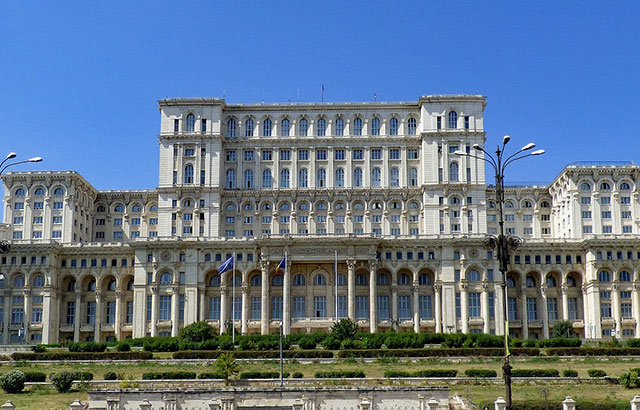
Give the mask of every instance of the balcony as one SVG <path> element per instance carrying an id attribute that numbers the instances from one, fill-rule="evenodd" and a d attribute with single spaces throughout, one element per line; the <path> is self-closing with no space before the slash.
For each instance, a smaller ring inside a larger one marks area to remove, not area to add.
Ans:
<path id="1" fill-rule="evenodd" d="M 572 320 L 571 321 L 574 329 L 575 328 L 580 328 L 580 329 L 584 328 L 584 320 L 582 319 L 574 319 Z"/>
<path id="2" fill-rule="evenodd" d="M 74 324 L 61 324 L 60 327 L 60 332 L 74 332 L 75 328 Z"/>
<path id="3" fill-rule="evenodd" d="M 522 328 L 522 321 L 520 320 L 509 320 L 509 328 Z"/>
<path id="4" fill-rule="evenodd" d="M 543 326 L 543 322 L 540 320 L 529 320 L 528 323 L 528 327 L 531 328 L 542 328 Z"/>

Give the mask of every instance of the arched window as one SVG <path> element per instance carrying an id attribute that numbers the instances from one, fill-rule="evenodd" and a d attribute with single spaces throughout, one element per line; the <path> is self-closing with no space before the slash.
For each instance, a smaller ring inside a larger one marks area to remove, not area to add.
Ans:
<path id="1" fill-rule="evenodd" d="M 418 185 L 418 172 L 416 168 L 410 168 L 409 171 L 409 186 L 410 186 L 414 187 Z"/>
<path id="2" fill-rule="evenodd" d="M 193 201 L 190 199 L 185 199 L 182 204 L 183 207 L 192 207 L 193 205 Z"/>
<path id="3" fill-rule="evenodd" d="M 34 191 L 34 195 L 37 196 L 43 196 L 45 194 L 45 190 L 42 188 L 38 188 Z"/>
<path id="4" fill-rule="evenodd" d="M 160 284 L 171 284 L 173 281 L 173 275 L 167 271 L 160 276 Z"/>
<path id="5" fill-rule="evenodd" d="M 631 282 L 631 275 L 629 271 L 625 270 L 624 270 L 619 273 L 619 281 L 622 282 Z"/>
<path id="6" fill-rule="evenodd" d="M 347 284 L 347 277 L 343 274 L 338 274 L 337 277 L 336 281 L 338 286 L 346 286 Z"/>
<path id="7" fill-rule="evenodd" d="M 184 174 L 184 183 L 186 184 L 190 184 L 194 182 L 194 170 L 193 166 L 189 164 L 185 167 Z"/>
<path id="8" fill-rule="evenodd" d="M 455 129 L 457 128 L 458 116 L 456 111 L 450 111 L 448 115 L 448 128 L 451 129 Z"/>
<path id="9" fill-rule="evenodd" d="M 264 169 L 262 175 L 262 187 L 265 188 L 272 188 L 272 177 L 271 170 L 267 169 Z"/>
<path id="10" fill-rule="evenodd" d="M 371 124 L 371 135 L 376 135 L 374 136 L 380 135 L 380 119 L 376 117 L 372 119 Z"/>
<path id="11" fill-rule="evenodd" d="M 326 286 L 327 284 L 327 282 L 326 277 L 322 274 L 317 274 L 314 278 L 313 284 L 315 285 L 313 286 Z"/>
<path id="12" fill-rule="evenodd" d="M 353 180 L 353 186 L 356 187 L 361 187 L 362 185 L 362 169 L 360 168 L 356 168 L 354 169 Z"/>
<path id="13" fill-rule="evenodd" d="M 236 185 L 236 177 L 235 170 L 233 169 L 228 169 L 226 172 L 226 188 L 229 189 L 235 189 Z"/>
<path id="14" fill-rule="evenodd" d="M 269 137 L 267 136 L 271 136 L 272 130 L 272 121 L 268 118 L 263 121 L 263 129 L 262 136 Z"/>
<path id="15" fill-rule="evenodd" d="M 398 285 L 409 285 L 411 284 L 411 280 L 409 275 L 405 273 L 403 273 L 398 276 Z"/>
<path id="16" fill-rule="evenodd" d="M 452 182 L 458 182 L 459 180 L 459 167 L 457 162 L 451 162 L 449 166 L 449 180 Z"/>
<path id="17" fill-rule="evenodd" d="M 496 203 L 492 201 L 490 201 L 487 203 L 487 207 L 491 209 L 494 209 L 496 207 Z"/>
<path id="18" fill-rule="evenodd" d="M 514 203 L 511 201 L 506 201 L 505 204 L 505 208 L 514 208 Z"/>
<path id="19" fill-rule="evenodd" d="M 389 285 L 390 283 L 389 275 L 388 275 L 384 273 L 380 273 L 382 274 L 378 274 L 376 284 L 379 285 Z"/>
<path id="20" fill-rule="evenodd" d="M 389 134 L 392 135 L 398 135 L 398 119 L 395 117 L 394 117 L 390 119 L 389 126 Z"/>
<path id="21" fill-rule="evenodd" d="M 325 136 L 326 134 L 326 120 L 321 118 L 322 119 L 318 119 L 317 124 L 317 130 L 316 135 L 319 136 Z"/>
<path id="22" fill-rule="evenodd" d="M 606 182 L 604 182 L 600 184 L 600 190 L 610 190 L 611 188 L 611 186 Z"/>
<path id="23" fill-rule="evenodd" d="M 401 205 L 400 202 L 394 201 L 390 203 L 390 208 L 393 209 L 401 209 Z"/>
<path id="24" fill-rule="evenodd" d="M 324 202 L 318 202 L 316 205 L 316 209 L 319 210 L 326 210 L 327 208 L 327 204 Z"/>
<path id="25" fill-rule="evenodd" d="M 456 196 L 452 196 L 449 201 L 450 204 L 453 205 L 459 205 L 461 202 L 460 198 Z"/>
<path id="26" fill-rule="evenodd" d="M 413 201 L 409 203 L 409 208 L 412 209 L 418 209 L 420 208 L 420 204 L 417 202 Z"/>
<path id="27" fill-rule="evenodd" d="M 234 286 L 239 287 L 242 285 L 242 280 L 241 275 L 237 274 L 234 277 L 234 282 L 236 283 L 230 283 L 230 286 Z"/>
<path id="28" fill-rule="evenodd" d="M 412 117 L 413 118 L 409 118 L 407 124 L 408 130 L 408 134 L 410 135 L 414 135 L 416 134 L 417 126 L 417 121 L 416 119 Z"/>
<path id="29" fill-rule="evenodd" d="M 335 130 L 334 134 L 337 136 L 343 136 L 344 132 L 344 119 L 342 118 L 337 118 L 335 122 Z"/>
<path id="30" fill-rule="evenodd" d="M 371 209 L 378 210 L 382 209 L 382 204 L 378 201 L 372 202 Z"/>
<path id="31" fill-rule="evenodd" d="M 316 183 L 316 187 L 319 188 L 326 187 L 326 170 L 323 168 L 319 168 L 318 170 L 317 168 Z"/>
<path id="32" fill-rule="evenodd" d="M 335 202 L 334 208 L 337 210 L 343 210 L 345 206 L 343 202 L 337 202 L 336 204 Z"/>
<path id="33" fill-rule="evenodd" d="M 576 279 L 572 276 L 567 276 L 566 282 L 568 287 L 575 287 L 577 286 Z"/>
<path id="34" fill-rule="evenodd" d="M 22 188 L 18 188 L 15 192 L 15 196 L 25 196 L 26 190 Z"/>
<path id="35" fill-rule="evenodd" d="M 279 208 L 280 211 L 289 211 L 291 208 L 290 204 L 287 202 L 282 202 Z"/>
<path id="36" fill-rule="evenodd" d="M 526 199 L 523 203 L 522 207 L 525 208 L 532 208 L 533 206 L 531 201 L 527 200 Z"/>
<path id="37" fill-rule="evenodd" d="M 359 202 L 355 202 L 357 203 L 354 203 L 353 208 L 355 210 L 363 210 L 364 208 L 364 207 L 363 203 Z"/>
<path id="38" fill-rule="evenodd" d="M 250 203 L 245 203 L 243 206 L 243 210 L 246 211 L 253 211 L 254 207 L 252 203 L 248 202 Z"/>
<path id="39" fill-rule="evenodd" d="M 157 212 L 158 210 L 158 206 L 156 205 L 152 205 L 150 208 L 150 212 Z"/>
<path id="40" fill-rule="evenodd" d="M 270 211 L 272 207 L 271 208 L 271 203 L 267 202 L 266 202 L 262 204 L 261 209 L 263 211 Z"/>
<path id="41" fill-rule="evenodd" d="M 282 274 L 278 274 L 272 277 L 272 286 L 283 286 L 283 276 Z"/>
<path id="42" fill-rule="evenodd" d="M 510 288 L 515 288 L 515 282 L 514 278 L 509 276 L 508 278 L 507 276 L 507 287 Z"/>
<path id="43" fill-rule="evenodd" d="M 304 286 L 305 284 L 305 277 L 301 274 L 296 274 L 293 279 L 293 286 Z"/>
<path id="44" fill-rule="evenodd" d="M 362 119 L 360 118 L 355 118 L 353 122 L 353 135 L 358 136 L 362 135 Z"/>
<path id="45" fill-rule="evenodd" d="M 76 283 L 75 279 L 73 279 L 69 281 L 67 287 L 67 291 L 75 291 L 76 289 Z"/>
<path id="46" fill-rule="evenodd" d="M 45 279 L 43 275 L 37 275 L 33 278 L 32 285 L 34 287 L 43 287 L 45 284 Z"/>
<path id="47" fill-rule="evenodd" d="M 298 171 L 299 172 L 298 177 L 298 187 L 303 188 L 309 187 L 308 186 L 308 170 L 304 168 L 303 168 Z"/>
<path id="48" fill-rule="evenodd" d="M 631 189 L 629 184 L 626 182 L 624 182 L 620 184 L 620 190 L 629 190 Z"/>
<path id="49" fill-rule="evenodd" d="M 309 209 L 309 204 L 305 202 L 303 202 L 298 205 L 298 210 L 303 211 L 308 211 Z"/>
<path id="50" fill-rule="evenodd" d="M 209 281 L 209 287 L 219 287 L 221 283 L 221 279 L 220 275 L 212 275 Z M 256 276 L 258 276 L 257 274 Z"/>
<path id="51" fill-rule="evenodd" d="M 228 137 L 233 138 L 237 137 L 236 136 L 236 123 L 235 119 L 231 118 L 229 118 L 227 122 L 227 133 Z"/>
<path id="52" fill-rule="evenodd" d="M 419 275 L 419 285 L 431 285 L 432 283 L 432 281 L 430 275 L 429 275 L 425 273 Z"/>
<path id="53" fill-rule="evenodd" d="M 473 269 L 467 272 L 467 280 L 470 281 L 482 281 L 481 276 L 478 270 Z"/>
<path id="54" fill-rule="evenodd" d="M 87 290 L 88 291 L 95 291 L 96 289 L 96 280 L 92 278 L 88 283 Z"/>
<path id="55" fill-rule="evenodd" d="M 281 130 L 280 135 L 283 136 L 289 136 L 290 132 L 290 120 L 288 119 L 283 119 L 281 123 Z"/>
<path id="56" fill-rule="evenodd" d="M 360 286 L 364 286 L 368 285 L 368 279 L 366 275 L 362 274 L 358 274 L 356 277 L 356 285 Z"/>
<path id="57" fill-rule="evenodd" d="M 337 168 L 335 172 L 335 186 L 338 187 L 344 187 L 344 169 L 341 168 Z"/>
<path id="58" fill-rule="evenodd" d="M 372 170 L 371 177 L 371 186 L 374 187 L 380 187 L 381 185 L 381 172 L 380 168 L 376 167 L 375 166 Z"/>
<path id="59" fill-rule="evenodd" d="M 534 278 L 531 276 L 527 276 L 526 279 L 526 287 L 531 288 L 532 288 L 536 287 L 536 283 Z"/>
<path id="60" fill-rule="evenodd" d="M 556 281 L 554 277 L 550 275 L 549 274 L 546 278 L 546 283 L 547 287 L 553 288 L 556 287 Z"/>
<path id="61" fill-rule="evenodd" d="M 394 167 L 390 169 L 390 186 L 393 187 L 398 187 L 399 185 L 399 169 L 396 167 Z"/>
<path id="62" fill-rule="evenodd" d="M 548 208 L 550 207 L 550 203 L 548 201 L 545 201 L 541 202 L 541 207 L 544 208 Z M 511 207 L 513 207 L 512 205 Z"/>
<path id="63" fill-rule="evenodd" d="M 598 278 L 600 282 L 610 282 L 611 280 L 611 276 L 609 271 L 605 270 L 601 270 L 598 274 Z"/>
<path id="64" fill-rule="evenodd" d="M 254 126 L 254 121 L 251 119 L 247 119 L 245 122 L 245 137 L 249 137 L 253 136 Z"/>
<path id="65" fill-rule="evenodd" d="M 142 207 L 141 206 L 136 204 L 132 208 L 132 212 L 134 212 L 138 213 L 142 211 Z"/>
<path id="66" fill-rule="evenodd" d="M 188 114 L 186 118 L 186 132 L 194 132 L 195 126 L 195 116 L 192 114 Z"/>
<path id="67" fill-rule="evenodd" d="M 131 279 L 127 282 L 126 289 L 128 291 L 132 291 L 134 287 L 134 281 L 135 280 Z"/>
<path id="68" fill-rule="evenodd" d="M 115 279 L 110 279 L 107 285 L 107 290 L 110 291 L 115 291 L 116 289 L 117 284 Z"/>
<path id="69" fill-rule="evenodd" d="M 299 121 L 298 130 L 298 135 L 301 136 L 307 136 L 308 130 L 308 120 L 304 118 L 303 118 Z"/>
<path id="70" fill-rule="evenodd" d="M 580 186 L 580 190 L 584 190 L 586 191 L 591 190 L 591 188 L 590 184 L 586 183 L 582 183 Z"/>
<path id="71" fill-rule="evenodd" d="M 62 187 L 58 187 L 54 190 L 53 195 L 56 196 L 60 196 L 64 195 L 65 192 L 63 188 Z"/>
<path id="72" fill-rule="evenodd" d="M 250 282 L 251 286 L 261 286 L 261 277 L 259 274 L 255 274 L 257 275 L 252 276 Z"/>
<path id="73" fill-rule="evenodd" d="M 280 172 L 280 179 L 279 184 L 280 188 L 289 188 L 290 184 L 290 173 L 288 169 L 282 169 Z"/>
<path id="74" fill-rule="evenodd" d="M 233 203 L 228 203 L 225 207 L 225 211 L 230 212 L 235 212 L 236 208 L 235 204 Z"/>
<path id="75" fill-rule="evenodd" d="M 246 169 L 244 173 L 244 188 L 247 189 L 253 189 L 254 187 L 254 175 L 253 170 L 249 169 Z"/>

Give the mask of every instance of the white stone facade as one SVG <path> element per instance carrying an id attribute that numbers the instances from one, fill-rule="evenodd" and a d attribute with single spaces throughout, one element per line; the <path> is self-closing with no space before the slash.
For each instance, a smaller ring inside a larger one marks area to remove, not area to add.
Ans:
<path id="1" fill-rule="evenodd" d="M 12 242 L 12 252 L 1 257 L 0 323 L 3 343 L 20 343 L 23 328 L 28 341 L 51 343 L 63 340 L 103 340 L 150 335 L 176 335 L 181 327 L 201 319 L 222 330 L 232 319 L 240 333 L 275 333 L 282 319 L 286 333 L 329 329 L 336 317 L 351 317 L 367 330 L 504 333 L 501 280 L 494 255 L 483 247 L 484 235 L 497 233 L 495 189 L 486 185 L 484 161 L 452 155 L 457 150 L 470 151 L 474 143 L 484 146 L 483 112 L 486 98 L 474 95 L 426 96 L 409 103 L 344 103 L 232 105 L 217 99 L 168 99 L 158 102 L 161 111 L 159 188 L 139 191 L 98 191 L 74 171 L 12 172 L 4 175 L 4 233 Z M 640 336 L 636 318 L 640 318 L 638 233 L 640 228 L 639 187 L 640 167 L 629 164 L 573 165 L 566 167 L 550 186 L 506 187 L 506 231 L 524 238 L 524 245 L 513 255 L 507 297 L 511 315 L 510 332 L 519 337 L 547 337 L 555 320 L 572 320 L 576 333 L 587 338 Z M 216 268 L 235 252 L 237 280 L 234 287 L 231 271 L 220 276 Z M 290 258 L 284 274 L 275 272 L 286 251 Z"/>

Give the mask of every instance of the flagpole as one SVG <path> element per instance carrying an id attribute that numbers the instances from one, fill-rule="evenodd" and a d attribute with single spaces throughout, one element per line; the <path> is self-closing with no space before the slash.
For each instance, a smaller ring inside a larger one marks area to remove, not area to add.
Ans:
<path id="1" fill-rule="evenodd" d="M 232 266 L 232 316 L 231 320 L 232 328 L 232 341 L 235 345 L 235 301 L 236 297 L 235 292 L 235 268 L 236 252 L 235 249 L 233 253 Z"/>
<path id="2" fill-rule="evenodd" d="M 334 312 L 335 320 L 337 323 L 338 319 L 338 314 L 337 310 L 338 306 L 338 298 L 337 269 L 337 249 L 335 249 L 334 252 L 334 281 L 335 291 L 334 308 Z"/>

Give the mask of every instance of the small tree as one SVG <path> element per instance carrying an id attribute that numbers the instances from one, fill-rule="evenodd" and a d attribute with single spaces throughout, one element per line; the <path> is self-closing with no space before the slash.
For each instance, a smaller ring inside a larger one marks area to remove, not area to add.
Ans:
<path id="1" fill-rule="evenodd" d="M 340 340 L 346 340 L 354 338 L 359 329 L 358 324 L 349 318 L 343 318 L 337 322 L 333 325 L 330 332 L 332 336 Z"/>
<path id="2" fill-rule="evenodd" d="M 59 373 L 56 373 L 50 376 L 51 381 L 55 389 L 60 393 L 65 393 L 70 391 L 73 384 L 74 378 L 74 374 L 69 372 L 63 372 Z"/>
<path id="3" fill-rule="evenodd" d="M 225 381 L 227 385 L 230 377 L 239 373 L 239 366 L 235 358 L 232 353 L 227 352 L 220 355 L 215 362 L 215 366 L 217 370 L 220 375 Z"/>
<path id="4" fill-rule="evenodd" d="M 203 321 L 198 321 L 200 322 L 195 322 L 181 329 L 178 336 L 181 342 L 194 343 L 202 342 L 216 337 L 214 329 L 207 322 Z"/>
<path id="5" fill-rule="evenodd" d="M 17 370 L 12 370 L 5 374 L 0 377 L 0 387 L 8 394 L 12 394 L 21 392 L 24 388 L 25 380 L 25 375 L 23 371 Z"/>
<path id="6" fill-rule="evenodd" d="M 573 324 L 569 321 L 556 321 L 553 326 L 552 337 L 556 338 L 557 337 L 563 337 L 567 338 L 572 337 L 577 337 L 573 330 Z"/>

